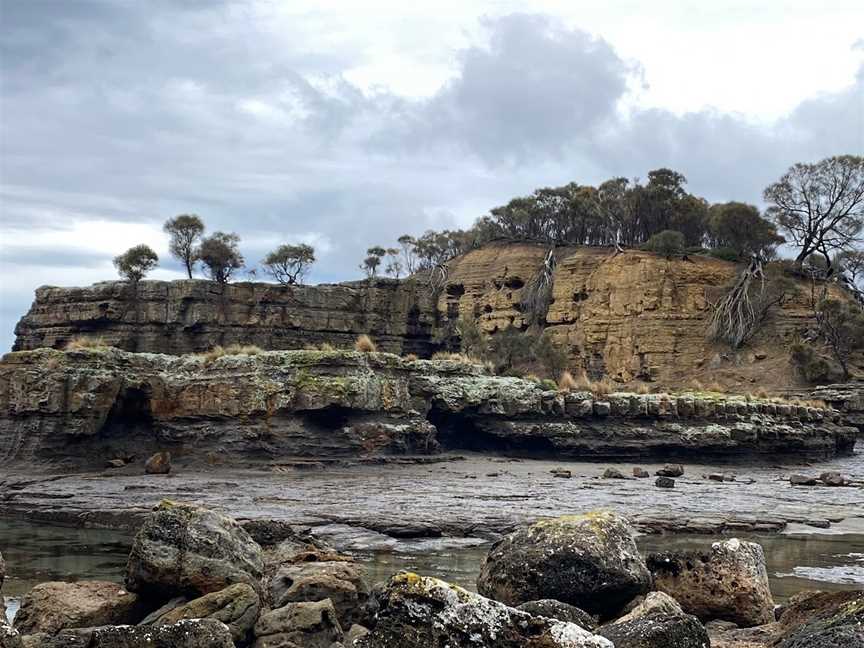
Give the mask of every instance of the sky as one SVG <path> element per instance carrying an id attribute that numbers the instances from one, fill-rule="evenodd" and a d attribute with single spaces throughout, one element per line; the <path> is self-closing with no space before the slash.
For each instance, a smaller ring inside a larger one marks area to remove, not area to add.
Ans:
<path id="1" fill-rule="evenodd" d="M 712 201 L 739 200 L 761 205 L 761 191 L 794 163 L 840 154 L 864 154 L 864 7 L 859 0 L 663 2 L 552 0 L 447 1 L 159 0 L 0 0 L 0 350 L 11 348 L 15 323 L 27 310 L 39 285 L 85 285 L 117 277 L 110 259 L 134 244 L 147 243 L 159 253 L 160 265 L 151 278 L 182 278 L 180 266 L 168 253 L 162 222 L 178 213 L 199 213 L 210 230 L 235 231 L 250 266 L 282 242 L 314 244 L 318 258 L 310 282 L 356 279 L 367 246 L 392 244 L 400 234 L 467 226 L 491 208 L 539 187 L 575 182 L 591 185 L 616 176 L 645 178 L 651 169 L 668 166 L 685 174 L 689 190 Z"/>

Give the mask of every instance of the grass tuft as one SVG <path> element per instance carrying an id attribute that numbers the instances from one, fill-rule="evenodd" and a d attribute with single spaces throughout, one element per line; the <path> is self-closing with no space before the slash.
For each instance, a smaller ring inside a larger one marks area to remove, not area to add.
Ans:
<path id="1" fill-rule="evenodd" d="M 359 352 L 366 353 L 372 353 L 377 351 L 377 347 L 371 338 L 367 334 L 362 334 L 356 339 L 355 344 L 355 350 Z"/>

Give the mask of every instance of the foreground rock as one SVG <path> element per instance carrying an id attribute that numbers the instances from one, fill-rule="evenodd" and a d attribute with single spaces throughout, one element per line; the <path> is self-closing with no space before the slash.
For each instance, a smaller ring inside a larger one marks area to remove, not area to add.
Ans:
<path id="1" fill-rule="evenodd" d="M 354 645 L 358 648 L 614 648 L 610 642 L 587 631 L 574 624 L 530 615 L 436 579 L 403 573 L 393 577 L 380 596 L 380 607 L 375 628 Z"/>
<path id="2" fill-rule="evenodd" d="M 661 592 L 651 592 L 635 606 L 628 614 L 601 628 L 596 632 L 612 641 L 617 648 L 710 648 L 710 640 L 706 630 L 696 617 L 685 613 L 674 599 Z"/>
<path id="3" fill-rule="evenodd" d="M 158 452 L 149 457 L 145 464 L 145 474 L 168 474 L 171 470 L 171 454 L 168 452 Z"/>
<path id="4" fill-rule="evenodd" d="M 218 592 L 211 593 L 173 609 L 153 621 L 153 625 L 160 626 L 173 624 L 186 619 L 214 619 L 223 623 L 228 627 L 235 642 L 245 642 L 249 635 L 259 615 L 260 603 L 258 595 L 252 587 L 244 583 L 238 583 Z"/>
<path id="5" fill-rule="evenodd" d="M 185 504 L 163 503 L 149 514 L 135 538 L 127 566 L 126 584 L 129 590 L 157 595 L 166 598 L 178 595 L 198 596 L 219 591 L 235 583 L 246 583 L 258 592 L 263 569 L 260 547 L 233 519 L 210 510 Z"/>
<path id="6" fill-rule="evenodd" d="M 698 617 L 704 621 L 715 619 L 730 621 L 744 627 L 760 625 L 774 620 L 774 603 L 769 586 L 763 550 L 759 544 L 732 539 L 724 542 L 717 542 L 703 550 L 650 554 L 647 561 L 653 576 L 656 589 L 672 596 L 685 611 Z"/>
<path id="7" fill-rule="evenodd" d="M 256 638 L 254 648 L 294 648 L 295 646 L 305 648 L 330 648 L 335 643 L 342 642 L 343 632 L 338 620 L 336 611 L 331 602 L 327 599 L 316 602 L 308 602 L 290 603 L 262 615 L 256 624 L 254 631 Z"/>
<path id="8" fill-rule="evenodd" d="M 141 605 L 137 595 L 112 582 L 98 581 L 82 581 L 74 583 L 48 582 L 37 585 L 24 596 L 14 620 L 14 627 L 22 634 L 46 633 L 52 634 L 64 629 L 135 623 L 143 616 Z"/>
<path id="9" fill-rule="evenodd" d="M 797 595 L 791 599 L 780 618 L 780 631 L 781 639 L 774 644 L 780 648 L 864 648 L 864 590 L 855 592 L 810 592 Z"/>
<path id="10" fill-rule="evenodd" d="M 511 534 L 493 546 L 486 558 L 477 581 L 478 591 L 483 595 L 509 605 L 516 605 L 540 599 L 553 599 L 576 606 L 588 612 L 607 617 L 614 615 L 632 598 L 647 591 L 650 583 L 650 575 L 634 541 L 632 528 L 624 519 L 612 513 L 596 512 L 580 516 L 568 516 L 540 522 Z"/>
<path id="11" fill-rule="evenodd" d="M 4 619 L 0 621 L 0 648 L 23 648 L 22 638 L 18 632 L 6 624 Z"/>
<path id="12" fill-rule="evenodd" d="M 146 626 L 113 626 L 63 631 L 55 635 L 41 634 L 32 635 L 24 638 L 24 648 L 236 648 L 229 630 L 224 624 L 212 619 L 186 620 L 175 624 L 158 627 Z"/>
<path id="13" fill-rule="evenodd" d="M 596 628 L 597 622 L 595 618 L 583 610 L 574 606 L 552 599 L 543 599 L 520 604 L 517 609 L 535 616 L 541 616 L 569 623 L 573 623 L 587 630 L 592 631 Z"/>

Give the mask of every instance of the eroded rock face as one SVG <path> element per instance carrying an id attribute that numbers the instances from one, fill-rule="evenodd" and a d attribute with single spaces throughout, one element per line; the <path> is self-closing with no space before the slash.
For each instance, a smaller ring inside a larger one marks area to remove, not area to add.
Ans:
<path id="1" fill-rule="evenodd" d="M 716 619 L 731 621 L 743 627 L 755 626 L 773 621 L 774 602 L 769 587 L 764 555 L 760 544 L 733 539 L 722 542 L 716 542 L 704 550 L 650 554 L 646 562 L 654 578 L 655 588 L 673 597 L 685 611 L 705 621 Z"/>
<path id="2" fill-rule="evenodd" d="M 573 624 L 531 615 L 477 595 L 439 580 L 405 573 L 392 577 L 380 597 L 380 607 L 375 628 L 354 644 L 358 648 L 613 648 L 611 643 Z"/>
<path id="3" fill-rule="evenodd" d="M 184 504 L 163 503 L 148 516 L 135 538 L 127 566 L 126 584 L 130 590 L 143 593 L 151 593 L 167 598 L 180 594 L 199 596 L 222 590 L 236 583 L 244 583 L 258 591 L 263 570 L 261 549 L 233 519 L 211 510 Z"/>
<path id="4" fill-rule="evenodd" d="M 485 559 L 477 583 L 480 594 L 509 605 L 515 605 L 539 599 L 549 598 L 573 605 L 591 613 L 607 617 L 615 614 L 634 597 L 647 591 L 650 584 L 650 575 L 634 541 L 632 528 L 623 518 L 608 512 L 597 512 L 579 516 L 569 516 L 539 522 L 512 534 L 495 544 Z"/>
<path id="5" fill-rule="evenodd" d="M 255 638 L 254 648 L 293 648 L 298 645 L 307 648 L 331 648 L 333 643 L 341 642 L 344 636 L 335 609 L 329 599 L 316 602 L 306 602 L 290 603 L 261 615 L 254 628 Z"/>
<path id="6" fill-rule="evenodd" d="M 103 469 L 105 457 L 138 457 L 140 461 L 161 449 L 188 463 L 246 463 L 277 460 L 282 457 L 346 457 L 436 453 L 443 449 L 488 449 L 513 455 L 619 459 L 697 455 L 701 458 L 821 459 L 853 451 L 858 429 L 840 425 L 836 411 L 782 406 L 773 403 L 679 395 L 610 394 L 604 402 L 610 411 L 602 414 L 589 393 L 548 391 L 532 380 L 488 375 L 482 367 L 454 362 L 417 361 L 383 353 L 293 351 L 224 356 L 212 361 L 200 356 L 133 354 L 111 349 L 62 352 L 46 349 L 7 354 L 0 363 L 0 462 L 50 462 Z"/>
<path id="7" fill-rule="evenodd" d="M 14 620 L 14 627 L 22 634 L 46 633 L 52 634 L 64 629 L 107 625 L 136 623 L 141 617 L 143 612 L 137 595 L 114 583 L 102 581 L 82 581 L 74 583 L 48 582 L 37 585 L 24 596 Z"/>
<path id="8" fill-rule="evenodd" d="M 260 606 L 259 596 L 252 587 L 244 583 L 237 583 L 217 592 L 210 593 L 171 610 L 152 622 L 154 626 L 170 625 L 185 619 L 199 619 L 210 618 L 220 621 L 228 627 L 235 642 L 244 642 L 249 635 L 258 617 Z"/>

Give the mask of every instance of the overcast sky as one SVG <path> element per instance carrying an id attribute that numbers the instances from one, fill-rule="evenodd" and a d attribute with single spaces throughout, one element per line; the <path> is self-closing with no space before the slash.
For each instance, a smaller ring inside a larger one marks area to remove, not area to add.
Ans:
<path id="1" fill-rule="evenodd" d="M 759 203 L 761 190 L 794 162 L 864 151 L 864 8 L 859 0 L 663 2 L 609 1 L 405 1 L 0 0 L 0 350 L 11 346 L 15 321 L 27 310 L 38 285 L 84 285 L 116 276 L 110 258 L 136 243 L 149 243 L 163 260 L 153 278 L 180 278 L 179 266 L 169 257 L 161 223 L 177 213 L 199 213 L 210 228 L 238 232 L 247 260 L 254 263 L 279 242 L 307 241 L 319 251 L 312 281 L 354 279 L 366 247 L 430 228 L 466 226 L 493 206 L 538 187 L 569 182 L 596 183 L 612 176 L 645 177 L 649 170 L 667 165 L 686 174 L 691 191 L 714 201 L 733 199 Z"/>

